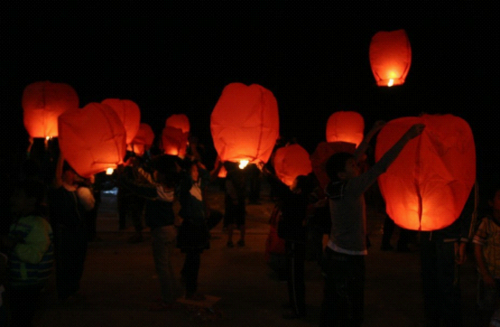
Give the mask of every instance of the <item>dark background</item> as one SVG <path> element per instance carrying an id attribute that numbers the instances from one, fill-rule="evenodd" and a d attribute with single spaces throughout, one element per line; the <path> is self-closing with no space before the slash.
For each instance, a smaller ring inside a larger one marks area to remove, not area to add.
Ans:
<path id="1" fill-rule="evenodd" d="M 427 113 L 449 113 L 462 117 L 470 124 L 475 137 L 478 159 L 478 174 L 482 176 L 498 176 L 500 155 L 498 126 L 499 120 L 499 22 L 492 2 L 470 1 L 437 3 L 421 1 L 416 5 L 388 1 L 352 2 L 342 5 L 298 5 L 296 1 L 199 1 L 195 2 L 173 1 L 73 1 L 39 1 L 26 5 L 1 3 L 0 8 L 0 112 L 2 149 L 19 152 L 26 151 L 28 137 L 22 122 L 21 98 L 24 87 L 33 82 L 46 80 L 65 83 L 74 87 L 80 98 L 80 106 L 110 98 L 131 99 L 141 107 L 142 121 L 152 126 L 156 134 L 160 133 L 167 117 L 175 113 L 184 113 L 190 118 L 192 134 L 196 135 L 214 152 L 209 126 L 211 112 L 224 86 L 232 82 L 257 83 L 271 90 L 277 98 L 280 115 L 280 135 L 294 137 L 310 152 L 325 138 L 326 121 L 334 111 L 353 110 L 363 114 L 367 129 L 378 119 L 390 119 Z M 370 68 L 368 50 L 371 38 L 377 31 L 406 29 L 412 48 L 412 63 L 405 85 L 389 88 L 377 87 Z"/>

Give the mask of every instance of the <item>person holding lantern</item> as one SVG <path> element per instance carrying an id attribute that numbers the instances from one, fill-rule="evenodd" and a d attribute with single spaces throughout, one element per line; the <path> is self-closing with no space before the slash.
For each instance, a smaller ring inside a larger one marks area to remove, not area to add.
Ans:
<path id="1" fill-rule="evenodd" d="M 364 257 L 367 253 L 365 203 L 363 194 L 391 164 L 410 140 L 421 134 L 425 126 L 421 124 L 414 124 L 385 155 L 373 166 L 367 171 L 361 174 L 358 162 L 366 150 L 370 139 L 384 126 L 384 122 L 379 121 L 374 125 L 353 154 L 342 152 L 333 155 L 326 161 L 326 171 L 331 181 L 326 188 L 326 193 L 329 199 L 332 225 L 329 240 L 325 249 L 322 261 L 322 267 L 325 277 L 324 295 L 321 312 L 321 326 L 361 326 L 363 321 L 365 268 Z"/>
<path id="2" fill-rule="evenodd" d="M 225 204 L 224 225 L 227 229 L 228 233 L 228 238 L 227 247 L 233 248 L 234 244 L 232 240 L 234 228 L 238 228 L 240 231 L 240 239 L 237 244 L 241 247 L 245 245 L 245 217 L 246 213 L 245 208 L 246 188 L 245 177 L 243 170 L 238 168 L 238 164 L 233 162 L 225 161 L 223 167 L 227 170 L 227 174 L 225 182 Z"/>

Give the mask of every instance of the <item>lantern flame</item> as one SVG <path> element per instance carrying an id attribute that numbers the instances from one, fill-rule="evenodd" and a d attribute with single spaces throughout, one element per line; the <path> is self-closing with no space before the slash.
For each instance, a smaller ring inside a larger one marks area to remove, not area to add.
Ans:
<path id="1" fill-rule="evenodd" d="M 388 83 L 387 86 L 390 87 L 394 85 L 394 79 L 391 78 Z"/>
<path id="2" fill-rule="evenodd" d="M 107 168 L 106 171 L 106 175 L 112 175 L 114 171 L 114 169 L 112 168 Z"/>
<path id="3" fill-rule="evenodd" d="M 248 165 L 249 161 L 247 160 L 240 160 L 239 167 L 241 169 L 243 169 Z"/>

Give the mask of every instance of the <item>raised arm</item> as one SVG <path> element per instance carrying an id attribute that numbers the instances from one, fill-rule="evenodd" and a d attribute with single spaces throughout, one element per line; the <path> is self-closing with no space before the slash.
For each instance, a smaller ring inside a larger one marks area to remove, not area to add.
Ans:
<path id="1" fill-rule="evenodd" d="M 385 121 L 379 120 L 380 121 L 376 121 L 372 128 L 370 130 L 364 137 L 362 141 L 356 149 L 354 153 L 354 157 L 358 163 L 363 157 L 368 147 L 370 142 L 373 137 L 386 123 Z"/>

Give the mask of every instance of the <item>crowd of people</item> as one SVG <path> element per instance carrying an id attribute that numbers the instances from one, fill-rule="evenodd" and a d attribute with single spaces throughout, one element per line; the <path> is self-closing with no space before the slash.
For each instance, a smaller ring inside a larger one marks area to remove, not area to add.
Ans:
<path id="1" fill-rule="evenodd" d="M 251 165 L 246 170 L 239 169 L 236 163 L 216 161 L 212 170 L 208 170 L 196 148 L 184 158 L 163 155 L 151 149 L 144 157 L 137 157 L 130 152 L 114 174 L 114 182 L 118 189 L 118 229 L 124 230 L 129 215 L 136 230 L 128 242 L 143 242 L 143 220 L 150 231 L 152 242 L 152 255 L 160 286 L 161 297 L 149 309 L 157 311 L 171 310 L 179 297 L 194 301 L 203 301 L 206 297 L 197 291 L 203 251 L 210 249 L 210 219 L 222 219 L 227 235 L 227 248 L 245 247 L 246 202 L 259 205 L 260 178 L 266 178 L 271 187 L 270 197 L 275 203 L 277 238 L 283 242 L 283 277 L 287 282 L 289 305 L 283 319 L 301 319 L 307 315 L 305 274 L 305 261 L 314 260 L 320 264 L 325 279 L 320 326 L 362 326 L 364 313 L 365 257 L 368 253 L 369 241 L 366 230 L 365 192 L 372 188 L 380 174 L 384 173 L 409 141 L 421 134 L 426 126 L 419 124 L 412 126 L 390 150 L 372 167 L 367 167 L 365 153 L 373 136 L 385 125 L 378 121 L 353 153 L 336 153 L 325 162 L 325 169 L 330 181 L 325 189 L 320 188 L 314 173 L 297 176 L 291 186 L 285 185 L 277 176 L 271 164 Z M 89 242 L 97 239 L 96 221 L 100 198 L 100 176 L 82 178 L 65 160 L 61 152 L 55 157 L 52 174 L 46 174 L 48 163 L 26 158 L 18 175 L 11 171 L 4 175 L 5 185 L 2 206 L 2 215 L 10 218 L 7 224 L 2 220 L 0 262 L 0 326 L 31 326 L 37 301 L 51 274 L 55 273 L 57 297 L 60 302 L 70 304 L 84 300 L 80 287 Z M 424 305 L 428 326 L 461 326 L 459 266 L 465 262 L 467 244 L 472 243 L 479 273 L 478 294 L 478 326 L 500 324 L 500 187 L 496 186 L 486 197 L 489 211 L 476 220 L 472 219 L 476 208 L 477 196 L 474 188 L 461 216 L 450 226 L 438 231 L 419 233 Z M 212 213 L 206 195 L 208 184 L 216 180 L 222 167 L 227 171 L 222 188 L 225 193 L 223 216 Z M 178 248 L 186 256 L 180 272 L 183 288 L 172 265 L 172 253 Z M 391 250 L 390 236 L 394 227 L 386 222 L 381 250 Z M 402 231 L 397 250 L 407 251 L 408 231 Z M 239 241 L 233 242 L 234 230 L 239 230 Z M 327 245 L 322 244 L 323 234 L 329 235 Z M 174 201 L 179 202 L 180 210 L 174 213 Z M 176 220 L 176 213 L 181 219 L 180 224 Z M 286 144 L 277 143 L 276 148 Z"/>

